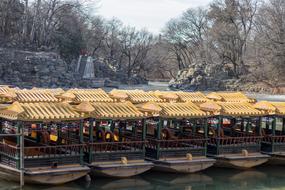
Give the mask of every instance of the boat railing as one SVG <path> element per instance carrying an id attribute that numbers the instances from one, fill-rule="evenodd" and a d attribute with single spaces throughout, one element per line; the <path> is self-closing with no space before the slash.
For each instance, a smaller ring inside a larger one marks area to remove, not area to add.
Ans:
<path id="1" fill-rule="evenodd" d="M 113 142 L 101 142 L 87 143 L 87 146 L 85 146 L 89 149 L 84 151 L 87 152 L 91 152 L 92 154 L 91 162 L 98 161 L 106 161 L 106 160 L 110 161 L 115 160 L 120 160 L 122 156 L 123 157 L 127 157 L 128 160 L 143 159 L 144 157 L 144 145 L 148 142 L 146 141 L 141 141 L 135 140 L 137 141 L 133 141 Z"/>
<path id="2" fill-rule="evenodd" d="M 226 154 L 239 153 L 243 150 L 245 149 L 249 152 L 259 152 L 261 147 L 262 136 L 244 136 L 242 137 L 218 137 L 210 138 L 210 140 L 208 144 L 208 153 L 211 154 Z"/>
<path id="3" fill-rule="evenodd" d="M 185 157 L 187 153 L 191 153 L 194 156 L 204 156 L 206 151 L 206 144 L 208 140 L 207 138 L 193 138 L 189 139 L 173 139 L 163 140 L 153 139 L 149 139 L 149 143 L 147 143 L 146 148 L 146 156 L 151 158 L 162 159 L 160 158 L 175 157 Z"/>
<path id="4" fill-rule="evenodd" d="M 262 140 L 263 142 L 274 143 L 285 143 L 285 135 L 267 135 L 265 136 L 264 136 Z"/>
<path id="5" fill-rule="evenodd" d="M 204 147 L 208 139 L 204 138 L 199 138 L 195 139 L 196 138 L 192 139 L 170 139 L 166 140 L 150 139 L 149 140 L 148 146 L 154 148 L 158 147 L 156 146 L 159 145 L 160 147 L 160 149 L 168 149 L 187 148 L 191 148 Z"/>
<path id="6" fill-rule="evenodd" d="M 71 164 L 76 164 L 80 163 L 80 156 L 83 156 L 83 151 L 82 151 L 86 145 L 84 144 L 73 144 L 71 145 L 66 145 L 48 146 L 26 147 L 25 146 L 24 151 L 25 167 L 44 166 L 62 165 Z"/>
<path id="7" fill-rule="evenodd" d="M 262 139 L 262 143 L 261 150 L 264 152 L 270 152 L 268 153 L 277 152 L 281 152 L 285 151 L 285 135 L 267 135 Z"/>
<path id="8" fill-rule="evenodd" d="M 210 138 L 210 140 L 209 144 L 218 144 L 222 146 L 238 144 L 247 144 L 256 143 L 260 143 L 263 137 L 261 136 L 239 136 L 237 137 L 214 137 Z"/>
<path id="9" fill-rule="evenodd" d="M 18 148 L 15 146 L 9 145 L 1 142 L 0 145 L 0 162 L 1 164 L 16 168 L 17 167 L 17 163 L 19 160 L 19 148 Z"/>
<path id="10" fill-rule="evenodd" d="M 69 145 L 47 146 L 38 146 L 24 147 L 24 161 L 25 167 L 43 167 L 48 166 L 56 167 L 57 165 L 76 164 L 80 163 L 81 150 L 83 150 L 86 145 L 84 144 L 77 144 L 75 145 Z M 18 147 L 3 143 L 0 143 L 0 163 L 6 165 L 16 168 L 19 162 L 20 148 Z"/>

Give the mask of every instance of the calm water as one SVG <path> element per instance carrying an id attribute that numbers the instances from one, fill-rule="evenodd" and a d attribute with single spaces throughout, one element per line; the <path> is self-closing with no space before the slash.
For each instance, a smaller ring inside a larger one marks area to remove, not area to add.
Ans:
<path id="1" fill-rule="evenodd" d="M 86 182 L 85 179 L 81 179 L 75 182 L 60 186 L 51 187 L 47 186 L 26 186 L 24 190 L 93 190 L 133 190 L 131 189 L 142 190 L 189 190 L 242 190 L 285 190 L 285 166 L 272 166 L 264 165 L 254 169 L 244 171 L 231 169 L 211 168 L 200 173 L 186 175 L 180 174 L 171 174 L 152 172 L 148 172 L 140 176 L 126 179 L 111 179 L 101 178 L 93 179 L 92 182 Z M 120 86 L 120 88 L 127 89 L 159 90 L 167 90 L 167 86 L 164 83 L 156 85 L 124 86 Z M 285 96 L 260 95 L 252 94 L 250 96 L 259 100 L 281 101 L 285 101 Z M 10 190 L 19 189 L 17 183 L 0 180 L 0 190 Z"/>

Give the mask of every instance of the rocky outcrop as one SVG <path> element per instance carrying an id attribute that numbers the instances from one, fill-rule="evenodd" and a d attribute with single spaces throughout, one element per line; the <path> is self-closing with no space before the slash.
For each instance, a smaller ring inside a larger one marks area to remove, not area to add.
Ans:
<path id="1" fill-rule="evenodd" d="M 171 80 L 169 86 L 173 89 L 189 90 L 192 91 L 196 90 L 207 91 L 240 91 L 261 93 L 280 94 L 285 94 L 285 84 L 277 86 L 272 82 L 264 81 L 260 81 L 253 77 L 250 73 L 242 75 L 237 79 L 233 77 L 232 73 L 224 67 L 217 65 L 212 65 L 205 67 L 201 65 L 193 65 L 188 68 L 179 71 L 176 77 Z"/>
<path id="2" fill-rule="evenodd" d="M 87 88 L 102 87 L 106 86 L 111 87 L 117 87 L 121 83 L 140 84 L 146 81 L 139 77 L 133 77 L 128 80 L 125 72 L 114 71 L 106 64 L 102 61 L 94 59 L 94 71 L 95 77 L 91 79 L 84 78 L 81 73 L 77 71 L 77 60 L 72 61 L 71 63 L 67 63 L 63 60 L 60 57 L 57 53 L 49 52 L 37 52 L 27 51 L 5 48 L 0 48 L 0 84 L 13 85 L 24 88 L 39 87 L 47 88 L 45 87 L 54 87 L 69 88 L 73 87 L 82 88 Z"/>
<path id="3" fill-rule="evenodd" d="M 96 64 L 95 72 L 98 77 L 91 80 L 85 79 L 82 76 L 79 72 L 76 72 L 76 61 L 70 62 L 72 63 L 67 63 L 58 56 L 58 54 L 50 52 L 38 52 L 24 51 L 12 49 L 8 49 L 2 48 L 0 51 L 0 84 L 15 85 L 23 88 L 40 87 L 46 88 L 47 87 L 58 87 L 67 88 L 76 87 L 81 88 L 104 87 L 105 84 L 112 85 L 112 81 L 107 78 L 103 78 L 109 74 L 112 75 L 109 70 L 100 64 Z"/>
<path id="4" fill-rule="evenodd" d="M 204 66 L 201 64 L 196 64 L 198 65 L 193 65 L 188 68 L 179 71 L 176 77 L 171 80 L 170 83 L 170 88 L 180 89 L 187 90 L 214 90 L 221 89 L 219 90 L 225 89 L 225 84 L 222 82 L 230 79 L 228 71 L 224 70 L 221 66 L 217 65 Z"/>
<path id="5" fill-rule="evenodd" d="M 23 51 L 7 49 L 0 49 L 0 79 L 1 84 L 17 85 L 23 87 L 30 87 L 34 86 L 39 87 L 70 87 L 78 85 L 79 77 L 71 69 L 72 66 L 64 62 L 56 53 L 36 52 Z"/>

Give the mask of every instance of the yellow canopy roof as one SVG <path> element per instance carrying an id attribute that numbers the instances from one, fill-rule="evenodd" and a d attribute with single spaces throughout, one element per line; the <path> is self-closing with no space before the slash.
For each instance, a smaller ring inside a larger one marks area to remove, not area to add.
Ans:
<path id="1" fill-rule="evenodd" d="M 222 108 L 220 115 L 237 116 L 259 116 L 264 115 L 264 112 L 256 109 L 253 105 L 247 102 L 220 102 L 218 103 Z"/>
<path id="2" fill-rule="evenodd" d="M 124 92 L 128 95 L 128 100 L 132 102 L 133 103 L 137 103 L 135 104 L 139 103 L 152 102 L 160 102 L 164 101 L 152 93 L 150 92 L 146 92 L 142 90 L 119 90 L 117 91 Z"/>
<path id="3" fill-rule="evenodd" d="M 0 101 L 3 102 L 8 102 L 13 100 L 16 96 L 15 92 L 13 91 L 15 90 L 13 90 L 7 86 L 0 86 Z"/>
<path id="4" fill-rule="evenodd" d="M 206 97 L 209 99 L 217 101 L 222 101 L 222 97 L 215 92 L 210 92 L 212 93 L 209 93 Z"/>
<path id="5" fill-rule="evenodd" d="M 122 102 L 104 103 L 94 103 L 92 104 L 95 110 L 92 114 L 92 118 L 93 117 L 97 119 L 136 119 L 145 117 L 145 115 L 141 112 L 131 103 L 127 101 L 126 102 Z"/>
<path id="6" fill-rule="evenodd" d="M 261 110 L 266 112 L 270 115 L 275 114 L 277 110 L 275 106 L 271 103 L 267 101 L 262 101 L 258 102 L 254 104 L 254 108 L 259 109 L 257 110 Z"/>
<path id="7" fill-rule="evenodd" d="M 251 103 L 256 101 L 253 99 L 248 98 L 246 95 L 241 92 L 212 92 L 207 95 L 207 98 L 217 101 L 232 102 L 249 102 Z"/>
<path id="8" fill-rule="evenodd" d="M 95 111 L 94 107 L 92 106 L 90 102 L 84 102 L 80 103 L 81 104 L 75 106 L 75 110 L 79 112 L 87 113 L 91 113 L 91 112 Z"/>
<path id="9" fill-rule="evenodd" d="M 74 110 L 74 108 L 70 105 L 66 103 L 48 103 L 44 102 L 38 103 L 22 103 L 14 102 L 14 103 L 0 110 L 0 117 L 11 120 L 32 121 L 50 121 L 71 120 L 75 120 L 84 118 L 84 114 L 78 112 Z"/>
<path id="10" fill-rule="evenodd" d="M 140 111 L 145 112 L 155 112 L 159 113 L 162 109 L 157 103 L 153 102 L 146 102 L 148 103 L 144 103 L 136 105 L 136 106 Z"/>
<path id="11" fill-rule="evenodd" d="M 178 95 L 171 91 L 160 91 L 156 90 L 158 91 L 149 92 L 155 95 L 159 98 L 160 98 L 165 101 L 177 101 L 179 97 L 178 96 Z"/>
<path id="12" fill-rule="evenodd" d="M 76 97 L 73 93 L 69 92 L 65 92 L 55 95 L 59 100 L 66 101 L 73 101 Z"/>
<path id="13" fill-rule="evenodd" d="M 77 102 L 97 102 L 113 102 L 112 98 L 110 98 L 106 92 L 104 90 L 100 89 L 71 89 L 66 92 L 71 93 L 75 95 L 75 97 L 74 101 Z"/>
<path id="14" fill-rule="evenodd" d="M 270 102 L 276 109 L 277 113 L 276 111 L 276 114 L 281 115 L 285 115 L 285 102 Z"/>
<path id="15" fill-rule="evenodd" d="M 129 97 L 128 96 L 126 92 L 115 89 L 113 89 L 113 90 L 109 92 L 109 96 L 112 98 L 120 100 L 125 100 Z"/>
<path id="16" fill-rule="evenodd" d="M 175 92 L 179 97 L 179 99 L 183 102 L 189 102 L 200 103 L 208 101 L 207 97 L 202 93 L 200 92 L 188 92 L 179 91 Z"/>
<path id="17" fill-rule="evenodd" d="M 217 103 L 212 101 L 208 101 L 208 102 L 203 103 L 199 105 L 200 109 L 207 112 L 211 112 L 215 115 L 221 114 L 220 113 L 222 109 L 222 107 L 218 104 Z"/>
<path id="18" fill-rule="evenodd" d="M 160 111 L 160 116 L 164 118 L 195 118 L 206 117 L 207 115 L 207 113 L 201 110 L 198 106 L 191 102 L 186 102 L 188 103 L 158 103 L 158 104 L 162 109 L 161 113 Z"/>
<path id="19" fill-rule="evenodd" d="M 45 89 L 34 89 L 30 90 L 25 89 L 21 90 L 16 90 L 16 92 L 15 92 L 17 96 L 15 99 L 16 101 L 24 103 L 22 102 L 57 102 L 59 101 L 49 90 Z"/>

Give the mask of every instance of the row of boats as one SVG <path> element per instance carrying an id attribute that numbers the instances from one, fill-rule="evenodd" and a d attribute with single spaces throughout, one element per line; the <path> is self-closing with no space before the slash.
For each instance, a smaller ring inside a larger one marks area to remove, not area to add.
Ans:
<path id="1" fill-rule="evenodd" d="M 29 183 L 46 184 L 61 184 L 76 180 L 87 175 L 114 177 L 128 177 L 138 175 L 149 170 L 177 173 L 192 173 L 204 170 L 212 166 L 245 169 L 251 168 L 267 162 L 274 164 L 285 164 L 285 102 L 279 102 L 257 101 L 240 92 L 214 92 L 207 94 L 199 92 L 166 91 L 114 90 L 107 92 L 101 89 L 22 89 L 0 86 L 0 176 L 6 179 L 17 180 L 23 171 L 25 181 Z"/>

